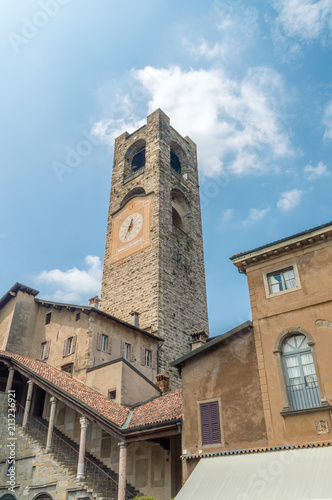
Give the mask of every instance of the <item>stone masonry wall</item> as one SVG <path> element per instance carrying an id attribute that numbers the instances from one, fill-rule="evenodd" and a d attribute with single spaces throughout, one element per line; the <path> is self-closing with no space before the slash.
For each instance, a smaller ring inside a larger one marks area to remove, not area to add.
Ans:
<path id="1" fill-rule="evenodd" d="M 75 476 L 67 469 L 54 460 L 51 453 L 45 453 L 38 443 L 25 435 L 19 426 L 16 427 L 15 466 L 15 475 L 16 485 L 14 493 L 18 499 L 23 498 L 27 500 L 31 500 L 39 493 L 48 493 L 54 500 L 63 500 L 81 498 L 93 498 L 86 490 L 77 485 L 75 481 Z M 0 393 L 0 432 L 1 440 L 0 463 L 0 496 L 5 493 L 9 493 L 8 488 L 7 464 L 8 454 L 6 446 L 8 434 L 7 421 L 7 393 Z"/>
<path id="2" fill-rule="evenodd" d="M 125 133 L 116 139 L 110 204 L 107 231 L 102 285 L 101 308 L 107 312 L 126 321 L 130 320 L 130 312 L 134 310 L 140 312 L 140 327 L 158 335 L 166 340 L 159 352 L 158 371 L 170 371 L 169 362 L 189 351 L 190 335 L 193 331 L 203 329 L 208 332 L 205 276 L 196 151 L 195 145 L 188 137 L 183 138 L 171 127 L 169 119 L 160 109 L 147 117 L 147 125 L 130 135 Z M 112 227 L 112 214 L 119 209 L 125 196 L 137 187 L 143 188 L 146 194 L 153 192 L 151 226 L 151 245 L 147 248 L 111 265 L 109 262 Z M 129 147 L 140 139 L 146 140 L 146 166 L 129 176 L 125 158 Z M 172 225 L 172 205 L 171 192 L 185 198 L 190 206 L 186 219 L 185 232 Z M 170 152 L 171 142 L 181 146 L 183 153 L 181 174 L 175 172 L 170 166 Z M 172 387 L 178 386 L 177 371 L 172 372 Z"/>

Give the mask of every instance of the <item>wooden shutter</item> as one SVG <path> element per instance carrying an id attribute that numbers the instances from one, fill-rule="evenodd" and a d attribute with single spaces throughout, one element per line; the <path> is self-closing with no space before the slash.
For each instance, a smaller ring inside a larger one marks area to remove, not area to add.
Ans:
<path id="1" fill-rule="evenodd" d="M 157 353 L 154 351 L 152 351 L 152 369 L 156 369 L 157 367 Z"/>
<path id="2" fill-rule="evenodd" d="M 141 347 L 141 365 L 144 366 L 145 366 L 145 348 L 143 347 Z"/>
<path id="3" fill-rule="evenodd" d="M 63 356 L 64 356 L 68 353 L 66 352 L 67 350 L 67 340 L 69 339 L 65 339 L 64 341 L 63 352 Z"/>
<path id="4" fill-rule="evenodd" d="M 121 341 L 121 350 L 120 355 L 123 359 L 124 358 L 125 344 L 125 342 L 123 341 Z"/>
<path id="5" fill-rule="evenodd" d="M 221 443 L 220 421 L 219 412 L 219 408 L 218 401 L 214 401 L 209 403 L 204 403 L 200 405 L 201 419 L 202 445 L 209 444 Z"/>
<path id="6" fill-rule="evenodd" d="M 107 350 L 108 354 L 111 354 L 112 352 L 112 344 L 111 339 L 108 335 Z"/>
<path id="7" fill-rule="evenodd" d="M 133 362 L 135 361 L 135 354 L 134 345 L 130 345 L 130 361 Z"/>
<path id="8" fill-rule="evenodd" d="M 74 353 L 76 348 L 77 336 L 75 336 L 77 335 L 73 336 L 72 347 L 71 353 Z"/>
<path id="9" fill-rule="evenodd" d="M 46 342 L 44 357 L 44 359 L 47 359 L 49 356 L 50 346 L 50 342 L 51 342 L 50 340 Z"/>
<path id="10" fill-rule="evenodd" d="M 219 414 L 219 409 L 218 402 L 216 401 L 210 403 L 211 428 L 212 441 L 213 445 L 215 443 L 221 443 L 220 421 Z"/>
<path id="11" fill-rule="evenodd" d="M 141 357 L 140 361 L 142 366 L 145 366 L 145 348 L 143 347 L 141 347 L 141 355 L 140 359 Z"/>
<path id="12" fill-rule="evenodd" d="M 100 331 L 97 335 L 97 350 L 100 350 L 101 346 L 101 335 Z"/>

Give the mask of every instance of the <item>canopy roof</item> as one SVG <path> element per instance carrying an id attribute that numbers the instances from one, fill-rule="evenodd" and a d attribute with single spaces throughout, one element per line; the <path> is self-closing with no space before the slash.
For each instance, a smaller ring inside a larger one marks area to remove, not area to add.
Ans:
<path id="1" fill-rule="evenodd" d="M 264 452 L 241 455 L 233 455 L 209 458 L 202 458 L 177 496 L 175 500 L 200 500 L 204 499 L 217 500 L 294 500 L 320 499 L 332 500 L 332 476 L 330 472 L 330 466 L 332 458 L 332 442 L 327 445 L 311 448 Z"/>

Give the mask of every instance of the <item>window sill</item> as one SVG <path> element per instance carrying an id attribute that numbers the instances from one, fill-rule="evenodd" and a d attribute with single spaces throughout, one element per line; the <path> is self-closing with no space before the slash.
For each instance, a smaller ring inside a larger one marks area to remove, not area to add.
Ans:
<path id="1" fill-rule="evenodd" d="M 273 293 L 270 293 L 266 295 L 267 300 L 268 299 L 274 297 L 276 297 L 300 290 L 302 288 L 299 286 L 298 286 L 288 289 Z"/>
<path id="2" fill-rule="evenodd" d="M 135 172 L 131 172 L 128 174 L 124 176 L 123 180 L 123 184 L 126 184 L 137 177 L 143 174 L 145 170 L 145 166 L 143 167 L 142 167 L 136 171 Z"/>
<path id="3" fill-rule="evenodd" d="M 299 415 L 303 414 L 319 412 L 328 410 L 332 410 L 332 406 L 330 404 L 326 403 L 322 403 L 322 405 L 318 407 L 312 408 L 308 408 L 299 410 L 283 409 L 280 413 L 283 417 L 288 416 Z"/>
<path id="4" fill-rule="evenodd" d="M 212 449 L 220 448 L 225 446 L 225 443 L 219 442 L 221 443 L 205 444 L 204 445 L 200 444 L 199 448 L 203 450 Z"/>

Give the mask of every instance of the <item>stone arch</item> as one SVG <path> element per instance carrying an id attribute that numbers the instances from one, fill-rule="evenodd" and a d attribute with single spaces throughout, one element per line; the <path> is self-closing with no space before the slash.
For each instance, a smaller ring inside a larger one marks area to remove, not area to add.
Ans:
<path id="1" fill-rule="evenodd" d="M 136 187 L 134 188 L 128 192 L 122 200 L 120 205 L 121 207 L 127 203 L 130 199 L 136 196 L 141 196 L 146 194 L 146 193 L 143 187 Z"/>
<path id="2" fill-rule="evenodd" d="M 12 493 L 5 493 L 4 495 L 0 497 L 0 500 L 17 500 L 17 497 Z"/>
<path id="3" fill-rule="evenodd" d="M 34 498 L 33 496 L 33 500 L 53 500 L 53 498 L 50 494 L 46 493 L 41 493 L 37 494 Z"/>
<path id="4" fill-rule="evenodd" d="M 319 327 L 332 328 L 332 322 L 331 322 L 327 320 L 317 320 L 315 323 L 316 327 Z"/>
<path id="5" fill-rule="evenodd" d="M 303 335 L 307 338 L 308 342 L 307 342 L 310 347 L 316 375 L 321 403 L 324 407 L 327 403 L 325 391 L 319 368 L 315 346 L 315 340 L 309 332 L 300 327 L 290 327 L 290 328 L 283 330 L 276 339 L 273 352 L 275 356 L 283 402 L 283 411 L 287 413 L 291 408 L 291 404 L 288 392 L 287 391 L 287 385 L 285 373 L 285 369 L 283 365 L 282 354 L 282 345 L 288 337 L 296 335 Z"/>
<path id="6" fill-rule="evenodd" d="M 170 144 L 170 162 L 172 170 L 182 175 L 185 170 L 186 170 L 187 158 L 185 153 L 181 146 L 177 143 L 173 141 Z"/>
<path id="7" fill-rule="evenodd" d="M 175 188 L 171 190 L 172 221 L 174 226 L 189 234 L 190 230 L 191 207 L 189 202 L 184 194 L 178 189 Z"/>
<path id="8" fill-rule="evenodd" d="M 307 337 L 309 346 L 314 345 L 315 345 L 315 343 L 314 339 L 311 334 L 302 328 L 300 327 L 290 327 L 279 334 L 275 342 L 274 347 L 274 351 L 278 350 L 279 351 L 281 350 L 281 346 L 285 339 L 289 336 L 299 334 L 305 335 Z"/>
<path id="9" fill-rule="evenodd" d="M 145 159 L 146 141 L 143 139 L 139 139 L 130 146 L 127 151 L 125 155 L 125 169 L 124 173 L 126 177 L 127 176 L 140 170 L 145 166 Z"/>

